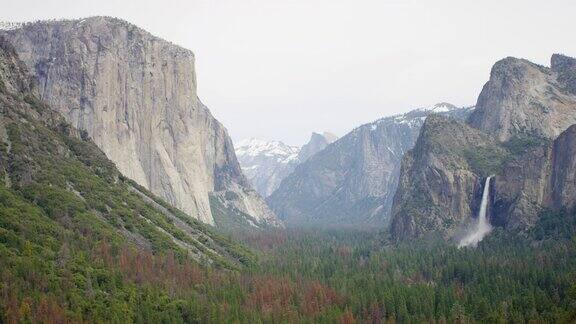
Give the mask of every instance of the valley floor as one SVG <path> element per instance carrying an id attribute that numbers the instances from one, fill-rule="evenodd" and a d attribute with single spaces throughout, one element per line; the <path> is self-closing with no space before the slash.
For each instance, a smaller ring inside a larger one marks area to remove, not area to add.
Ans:
<path id="1" fill-rule="evenodd" d="M 292 230 L 287 232 L 267 233 L 252 238 L 251 245 L 263 252 L 257 276 L 264 276 L 264 281 L 253 287 L 250 296 L 258 296 L 257 310 L 268 319 L 275 321 L 301 321 L 305 319 L 322 322 L 333 322 L 337 320 L 348 323 L 416 322 L 459 323 L 483 322 L 538 323 L 573 323 L 576 319 L 576 240 L 547 240 L 527 245 L 526 238 L 515 237 L 500 231 L 494 232 L 475 249 L 457 249 L 454 245 L 436 239 L 395 246 L 387 243 L 383 233 L 360 231 L 308 231 Z"/>
<path id="2" fill-rule="evenodd" d="M 293 229 L 254 233 L 242 233 L 243 241 L 257 253 L 258 261 L 238 271 L 198 266 L 194 261 L 167 253 L 155 255 L 130 248 L 103 242 L 85 248 L 73 243 L 63 245 L 54 253 L 48 236 L 44 235 L 28 241 L 25 234 L 18 238 L 10 234 L 9 227 L 0 233 L 0 296 L 0 322 L 137 322 L 141 323 L 224 322 L 259 323 L 299 322 L 350 323 L 420 322 L 445 323 L 501 322 L 512 323 L 573 323 L 576 319 L 576 242 L 566 226 L 560 226 L 553 214 L 532 233 L 533 241 L 496 230 L 474 249 L 458 249 L 452 244 L 433 239 L 392 246 L 384 233 L 374 231 L 336 230 L 325 231 Z M 23 207 L 18 201 L 12 201 L 15 209 Z M 50 225 L 46 223 L 42 233 L 50 230 Z M 5 194 L 4 201 L 15 199 Z M 44 239 L 45 248 L 37 246 Z"/>

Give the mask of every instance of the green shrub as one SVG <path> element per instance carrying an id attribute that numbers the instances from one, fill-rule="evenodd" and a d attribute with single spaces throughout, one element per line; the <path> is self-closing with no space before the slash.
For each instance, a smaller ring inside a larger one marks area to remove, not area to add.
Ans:
<path id="1" fill-rule="evenodd" d="M 540 240 L 553 238 L 554 239 L 571 239 L 576 237 L 576 211 L 561 210 L 557 211 L 549 210 L 544 210 L 540 214 L 536 224 L 531 231 L 531 234 L 535 239 Z"/>
<path id="2" fill-rule="evenodd" d="M 484 177 L 500 173 L 502 166 L 511 159 L 511 154 L 497 146 L 487 146 L 485 147 L 480 147 L 468 148 L 464 150 L 464 157 L 474 173 Z"/>
<path id="3" fill-rule="evenodd" d="M 540 146 L 547 144 L 549 141 L 541 137 L 535 136 L 531 136 L 527 134 L 520 134 L 516 135 L 506 142 L 502 144 L 512 155 L 517 156 L 525 153 L 531 149 Z"/>

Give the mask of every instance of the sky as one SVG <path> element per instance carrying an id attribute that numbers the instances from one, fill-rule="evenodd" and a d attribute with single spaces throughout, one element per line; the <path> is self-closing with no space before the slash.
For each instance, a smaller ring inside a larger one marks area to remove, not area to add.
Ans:
<path id="1" fill-rule="evenodd" d="M 328 131 L 341 136 L 357 126 L 379 118 L 447 101 L 460 106 L 474 105 L 484 83 L 488 80 L 491 67 L 497 60 L 509 56 L 521 57 L 548 66 L 551 54 L 556 52 L 576 57 L 576 42 L 574 38 L 574 15 L 576 11 L 576 1 L 490 0 L 476 1 L 446 0 L 125 0 L 0 0 L 0 21 L 24 21 L 106 15 L 125 19 L 158 36 L 191 50 L 195 53 L 199 96 L 212 112 L 227 128 L 234 141 L 252 137 L 281 141 L 293 145 L 303 145 L 313 131 Z"/>

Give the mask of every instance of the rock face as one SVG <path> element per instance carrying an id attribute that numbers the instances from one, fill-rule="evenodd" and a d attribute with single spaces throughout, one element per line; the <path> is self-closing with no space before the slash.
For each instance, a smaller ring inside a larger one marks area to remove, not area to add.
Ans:
<path id="1" fill-rule="evenodd" d="M 476 216 L 482 186 L 486 177 L 493 174 L 488 210 L 488 216 L 492 224 L 513 231 L 526 232 L 535 224 L 544 210 L 568 210 L 575 207 L 575 168 L 576 152 L 575 147 L 576 127 L 571 125 L 576 123 L 576 98 L 574 94 L 576 75 L 576 59 L 554 54 L 550 70 L 527 61 L 510 58 L 497 62 L 492 70 L 490 81 L 484 86 L 475 110 L 468 119 L 468 125 L 440 117 L 428 118 L 414 149 L 405 156 L 400 178 L 400 184 L 394 200 L 391 232 L 397 239 L 410 238 L 438 232 L 447 237 L 452 237 Z"/>
<path id="2" fill-rule="evenodd" d="M 313 133 L 309 142 L 301 147 L 287 145 L 279 141 L 267 141 L 254 138 L 242 141 L 237 145 L 236 154 L 244 173 L 253 186 L 262 196 L 267 197 L 271 195 L 278 187 L 283 179 L 287 177 L 294 169 L 296 166 L 323 149 L 329 144 L 335 140 L 337 136 L 327 133 L 320 134 Z"/>
<path id="3" fill-rule="evenodd" d="M 288 224 L 329 225 L 382 225 L 387 222 L 400 170 L 400 163 L 405 152 L 412 148 L 426 116 L 435 112 L 466 118 L 471 109 L 459 109 L 449 104 L 442 103 L 426 109 L 418 109 L 403 115 L 388 117 L 359 127 L 330 145 L 297 167 L 294 172 L 283 181 L 278 189 L 268 198 L 268 202 L 280 218 Z"/>
<path id="4" fill-rule="evenodd" d="M 544 209 L 557 210 L 572 210 L 576 205 L 576 177 L 575 173 L 576 149 L 576 124 L 564 131 L 555 141 L 543 141 L 524 146 L 524 150 L 515 155 L 503 168 L 494 185 L 492 221 L 494 225 L 501 226 L 514 231 L 525 231 L 531 228 L 536 222 L 540 214 Z M 509 142 L 504 145 L 512 148 Z"/>
<path id="5" fill-rule="evenodd" d="M 31 23 L 15 29 L 3 32 L 16 49 L 20 56 L 39 80 L 41 98 L 55 108 L 75 127 L 85 131 L 115 164 L 122 173 L 193 217 L 209 224 L 215 224 L 210 203 L 210 195 L 222 196 L 230 190 L 235 198 L 226 202 L 230 207 L 250 216 L 254 224 L 262 223 L 277 224 L 275 216 L 251 188 L 242 173 L 226 130 L 200 101 L 197 96 L 193 53 L 156 37 L 124 21 L 105 17 L 94 17 L 81 20 Z"/>
<path id="6" fill-rule="evenodd" d="M 576 125 L 573 125 L 565 131 L 554 141 L 552 153 L 553 159 L 551 177 L 551 185 L 550 189 L 551 197 L 549 204 L 555 208 L 564 208 L 569 209 L 576 206 Z"/>
<path id="7" fill-rule="evenodd" d="M 233 268 L 241 265 L 252 258 L 242 248 L 216 234 L 207 226 L 168 205 L 156 196 L 121 176 L 115 166 L 93 142 L 68 124 L 62 116 L 39 99 L 36 79 L 30 75 L 24 63 L 18 59 L 15 49 L 0 35 L 0 194 L 2 198 L 0 218 L 0 231 L 4 237 L 16 237 L 30 246 L 44 242 L 50 242 L 45 247 L 48 254 L 57 253 L 60 245 L 69 244 L 74 251 L 89 254 L 94 252 L 96 244 L 104 242 L 156 253 L 170 251 L 177 256 L 189 256 L 199 262 Z M 17 255 L 18 246 L 14 245 L 13 252 L 4 256 L 9 259 Z M 46 262 L 52 262 L 51 256 L 47 256 Z"/>
<path id="8" fill-rule="evenodd" d="M 492 69 L 490 79 L 484 86 L 478 99 L 475 112 L 470 116 L 469 123 L 474 127 L 493 134 L 501 141 L 506 141 L 518 134 L 525 134 L 554 139 L 563 131 L 576 122 L 576 60 L 556 54 L 552 56 L 550 68 L 537 65 L 526 60 L 509 57 L 496 63 Z"/>
<path id="9" fill-rule="evenodd" d="M 323 134 L 313 132 L 308 143 L 302 146 L 298 154 L 298 159 L 299 163 L 303 163 L 309 158 L 322 150 L 327 146 L 337 140 L 337 136 L 327 132 L 321 133 Z"/>
<path id="10" fill-rule="evenodd" d="M 473 206 L 480 204 L 478 195 L 482 192 L 483 177 L 491 174 L 494 168 L 499 166 L 507 155 L 507 151 L 499 146 L 496 140 L 484 133 L 469 126 L 464 122 L 438 115 L 432 115 L 427 118 L 414 148 L 404 156 L 398 188 L 394 198 L 391 228 L 392 234 L 397 238 L 421 236 L 430 231 L 438 232 L 448 237 L 454 235 L 459 226 L 470 219 L 474 213 Z"/>

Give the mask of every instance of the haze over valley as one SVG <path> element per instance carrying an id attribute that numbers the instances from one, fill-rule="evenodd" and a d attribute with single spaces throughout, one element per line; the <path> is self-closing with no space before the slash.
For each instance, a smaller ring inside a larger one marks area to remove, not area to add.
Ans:
<path id="1" fill-rule="evenodd" d="M 570 40 L 573 3 L 540 4 L 453 4 L 449 1 L 300 3 L 205 1 L 125 4 L 52 2 L 45 12 L 29 0 L 2 4 L 0 33 L 0 323 L 424 323 L 575 323 L 576 319 L 576 47 Z M 292 17 L 289 26 L 279 10 Z M 188 17 L 177 9 L 195 10 Z"/>

